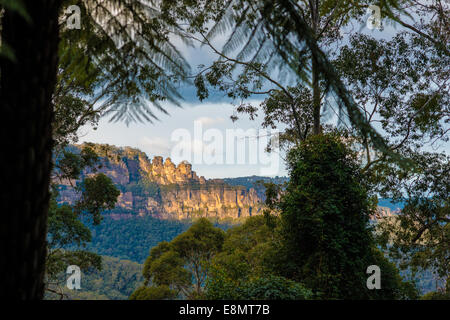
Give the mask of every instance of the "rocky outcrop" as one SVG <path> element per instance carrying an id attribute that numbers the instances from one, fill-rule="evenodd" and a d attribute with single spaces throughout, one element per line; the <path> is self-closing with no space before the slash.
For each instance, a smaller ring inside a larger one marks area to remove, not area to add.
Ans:
<path id="1" fill-rule="evenodd" d="M 196 173 L 192 169 L 192 165 L 185 161 L 181 162 L 177 167 L 168 157 L 163 163 L 163 158 L 160 156 L 155 156 L 151 162 L 149 171 L 147 171 L 149 178 L 161 185 L 179 184 L 200 183 L 200 181 L 206 182 L 204 177 L 199 178 Z"/>
<path id="2" fill-rule="evenodd" d="M 202 185 L 201 184 L 194 186 L 184 186 L 180 187 L 176 186 L 169 189 L 162 189 L 162 211 L 166 216 L 163 218 L 172 218 L 174 214 L 178 219 L 182 219 L 200 217 L 215 217 L 220 219 L 229 218 L 236 218 L 252 216 L 260 213 L 261 205 L 261 200 L 257 195 L 254 189 L 247 190 L 243 188 L 232 187 L 224 184 L 216 184 Z M 159 210 L 155 207 L 155 211 Z"/>
<path id="3" fill-rule="evenodd" d="M 116 208 L 109 213 L 118 217 L 132 214 L 141 216 L 150 215 L 165 219 L 189 219 L 199 217 L 213 217 L 221 219 L 246 217 L 261 214 L 262 200 L 253 188 L 248 190 L 244 187 L 227 185 L 222 179 L 206 179 L 202 176 L 197 176 L 190 163 L 184 161 L 176 165 L 168 158 L 157 156 L 150 160 L 145 153 L 133 148 L 121 148 L 105 145 L 95 145 L 96 151 L 103 156 L 101 166 L 96 172 L 102 172 L 111 178 L 121 191 Z M 67 183 L 60 191 L 60 202 L 73 202 L 76 198 L 72 187 Z M 94 174 L 93 170 L 87 170 L 84 175 Z"/>

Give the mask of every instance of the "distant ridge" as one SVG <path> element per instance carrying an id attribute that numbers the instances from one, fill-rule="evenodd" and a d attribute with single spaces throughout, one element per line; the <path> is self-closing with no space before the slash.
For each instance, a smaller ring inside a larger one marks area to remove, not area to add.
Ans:
<path id="1" fill-rule="evenodd" d="M 101 162 L 102 166 L 98 171 L 108 175 L 121 191 L 116 208 L 110 212 L 115 218 L 135 216 L 152 216 L 164 219 L 174 219 L 178 220 L 202 217 L 211 217 L 220 219 L 239 218 L 260 214 L 263 203 L 263 198 L 259 196 L 254 188 L 248 188 L 244 186 L 230 185 L 222 179 L 206 179 L 202 176 L 198 176 L 188 161 L 183 161 L 177 165 L 173 163 L 171 159 L 157 156 L 150 160 L 145 153 L 136 148 L 126 147 L 119 147 L 102 144 L 88 144 L 96 151 L 103 156 Z M 76 194 L 71 185 L 77 182 L 66 181 L 61 184 L 59 201 L 73 203 L 76 199 Z M 74 151 L 80 150 L 83 145 L 70 146 Z M 95 173 L 87 169 L 82 175 L 87 176 Z"/>

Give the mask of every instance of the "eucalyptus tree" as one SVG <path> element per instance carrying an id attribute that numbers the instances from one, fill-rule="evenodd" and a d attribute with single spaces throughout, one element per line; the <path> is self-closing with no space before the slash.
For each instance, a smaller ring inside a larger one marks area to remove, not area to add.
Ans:
<path id="1" fill-rule="evenodd" d="M 427 39 L 409 32 L 401 32 L 389 40 L 377 40 L 367 35 L 357 34 L 351 37 L 348 45 L 343 46 L 338 56 L 333 62 L 347 87 L 351 90 L 354 98 L 360 107 L 369 123 L 378 126 L 383 135 L 387 137 L 389 148 L 403 154 L 423 151 L 425 147 L 436 147 L 448 141 L 448 122 L 450 118 L 449 100 L 450 72 L 449 74 L 450 58 L 443 51 L 436 47 Z M 383 166 L 389 163 L 389 159 L 384 155 L 374 152 L 362 136 L 361 143 L 364 147 L 365 161 L 365 170 L 372 170 L 381 173 Z"/>
<path id="2" fill-rule="evenodd" d="M 311 90 L 313 114 L 311 121 L 311 132 L 317 134 L 323 129 L 331 110 L 335 112 L 341 124 L 349 120 L 357 135 L 364 136 L 367 141 L 386 153 L 395 156 L 377 133 L 369 124 L 361 107 L 354 100 L 351 92 L 347 91 L 330 59 L 340 48 L 345 34 L 366 27 L 366 13 L 374 3 L 367 1 L 271 1 L 225 0 L 204 2 L 190 1 L 183 1 L 183 10 L 178 2 L 166 1 L 166 14 L 187 22 L 188 37 L 197 41 L 217 54 L 218 58 L 211 66 L 200 66 L 200 71 L 196 74 L 195 81 L 200 99 L 208 98 L 210 86 L 218 88 L 238 103 L 237 112 L 251 113 L 252 118 L 258 109 L 245 101 L 253 95 L 273 95 L 280 99 L 280 108 L 284 108 L 286 116 L 294 120 L 289 126 L 301 141 L 305 130 L 298 130 L 301 118 L 298 109 L 311 107 L 308 101 L 304 107 L 290 91 L 290 86 L 295 87 L 301 83 Z M 444 44 L 448 40 L 446 8 L 440 1 L 427 2 L 403 0 L 399 1 L 389 0 L 375 3 L 378 7 L 384 24 L 395 24 L 407 29 L 430 42 L 448 57 L 448 49 Z M 225 36 L 225 44 L 219 48 L 214 41 L 220 36 Z"/>
<path id="3" fill-rule="evenodd" d="M 332 61 L 317 33 L 321 14 L 330 13 L 332 1 L 222 1 L 223 7 L 214 17 L 218 22 L 212 28 L 198 29 L 196 39 L 209 47 L 220 56 L 212 66 L 202 69 L 196 80 L 200 99 L 208 95 L 208 84 L 227 92 L 231 98 L 247 99 L 253 94 L 266 94 L 270 96 L 261 106 L 265 113 L 265 124 L 273 125 L 277 121 L 285 122 L 290 128 L 284 133 L 301 140 L 303 132 L 299 129 L 295 101 L 280 81 L 290 75 L 298 82 L 307 84 L 312 92 L 312 100 L 305 95 L 302 105 L 307 112 L 312 104 L 313 112 L 314 134 L 320 131 L 320 108 L 318 102 L 324 93 L 333 99 L 340 116 L 350 119 L 351 132 L 365 148 L 365 171 L 370 171 L 379 191 L 396 199 L 409 199 L 400 220 L 403 227 L 394 248 L 406 255 L 414 266 L 433 266 L 442 276 L 448 273 L 448 181 L 444 178 L 448 173 L 448 157 L 441 154 L 426 152 L 423 147 L 448 141 L 448 93 L 449 37 L 448 4 L 441 1 L 382 1 L 378 3 L 385 23 L 397 24 L 407 31 L 407 36 L 401 32 L 390 42 L 378 42 L 363 36 L 352 38 L 350 47 L 340 47 L 339 58 Z M 347 19 L 357 19 L 361 9 L 366 9 L 370 3 L 361 1 L 355 2 L 340 1 L 338 7 L 349 8 Z M 211 41 L 217 34 L 227 35 L 223 49 L 214 48 Z M 255 115 L 258 108 L 242 102 L 237 110 Z M 399 166 L 395 160 L 401 157 L 410 158 L 414 166 Z M 382 134 L 375 132 L 372 125 L 377 122 L 381 123 Z M 232 74 L 239 65 L 244 72 Z M 332 14 L 328 21 L 338 18 Z M 323 109 L 331 105 L 324 104 Z M 265 82 L 269 87 L 262 87 Z"/>
<path id="4" fill-rule="evenodd" d="M 250 113 L 250 118 L 254 117 L 258 108 L 244 101 L 252 95 L 268 95 L 269 97 L 260 107 L 266 111 L 269 104 L 271 112 L 285 113 L 284 117 L 291 118 L 292 122 L 287 122 L 293 132 L 286 131 L 283 136 L 303 140 L 308 133 L 319 133 L 322 129 L 321 119 L 327 90 L 324 79 L 319 73 L 319 65 L 311 50 L 301 42 L 291 43 L 288 51 L 296 56 L 296 67 L 292 70 L 292 65 L 285 60 L 285 56 L 279 50 L 275 33 L 291 33 L 290 39 L 292 39 L 293 25 L 280 25 L 293 17 L 290 13 L 274 14 L 279 10 L 283 11 L 282 4 L 266 2 L 244 1 L 219 1 L 222 6 L 213 17 L 217 22 L 210 28 L 193 23 L 196 34 L 189 36 L 208 47 L 218 55 L 218 59 L 210 66 L 201 69 L 195 78 L 199 99 L 208 97 L 208 85 L 226 92 L 229 97 L 242 101 L 235 110 L 239 113 Z M 328 51 L 343 38 L 341 31 L 352 19 L 360 19 L 366 8 L 357 1 L 331 1 L 300 1 L 293 3 L 313 41 L 323 50 Z M 220 34 L 227 34 L 227 39 L 222 48 L 217 48 L 212 42 Z M 268 113 L 263 126 L 274 126 L 273 120 L 278 116 Z M 310 95 L 306 90 L 311 90 L 311 102 L 299 95 Z M 304 116 L 312 111 L 312 117 L 306 117 L 310 123 L 306 123 Z M 275 110 L 275 100 L 279 100 L 277 104 L 279 110 Z M 273 33 L 277 24 L 281 29 Z"/>
<path id="5" fill-rule="evenodd" d="M 182 19 L 187 19 L 196 34 L 189 36 L 207 46 L 219 56 L 212 66 L 204 68 L 197 76 L 195 81 L 200 99 L 207 97 L 208 93 L 205 82 L 225 91 L 232 98 L 246 99 L 253 94 L 269 94 L 277 90 L 283 93 L 290 102 L 286 107 L 290 108 L 294 117 L 298 119 L 296 100 L 289 92 L 286 79 L 291 79 L 295 83 L 294 87 L 303 82 L 312 90 L 313 106 L 312 132 L 319 133 L 321 129 L 320 119 L 322 103 L 326 94 L 337 93 L 336 98 L 339 107 L 346 107 L 353 111 L 349 112 L 350 120 L 362 130 L 369 131 L 378 145 L 382 143 L 375 131 L 370 128 L 364 120 L 334 71 L 325 53 L 337 41 L 342 38 L 341 29 L 353 19 L 358 19 L 365 11 L 367 6 L 357 1 L 274 1 L 260 1 L 233 0 L 229 1 L 216 1 L 222 5 L 214 7 L 209 2 L 204 8 L 215 13 L 207 15 L 193 14 L 188 11 L 180 13 Z M 226 41 L 221 49 L 215 47 L 211 40 L 222 34 L 226 34 Z M 217 20 L 211 28 L 204 21 Z M 203 24 L 198 22 L 198 16 L 203 17 Z M 241 107 L 241 111 L 246 109 Z"/>
<path id="6" fill-rule="evenodd" d="M 0 60 L 0 98 L 2 109 L 1 125 L 2 131 L 1 148 L 9 155 L 2 158 L 1 181 L 8 189 L 2 194 L 1 209 L 4 217 L 1 228 L 0 296 L 24 299 L 42 299 L 46 243 L 47 216 L 50 194 L 50 175 L 52 163 L 54 104 L 61 108 L 76 104 L 87 112 L 93 112 L 96 108 L 113 113 L 113 120 L 135 121 L 150 120 L 155 117 L 154 108 L 164 111 L 159 101 L 164 99 L 176 102 L 179 97 L 173 85 L 173 80 L 183 79 L 187 64 L 169 40 L 169 35 L 176 32 L 177 26 L 166 22 L 153 7 L 150 1 L 115 0 L 111 1 L 91 0 L 68 1 L 58 0 L 5 0 L 0 3 L 2 10 L 1 30 L 2 52 Z M 65 11 L 68 4 L 77 5 L 80 10 L 81 29 L 67 29 L 66 18 L 72 14 Z M 80 91 L 72 90 L 73 81 L 78 82 Z M 62 65 L 57 64 L 60 56 Z"/>
<path id="7" fill-rule="evenodd" d="M 450 217 L 448 208 L 450 195 L 449 168 L 449 154 L 444 151 L 449 142 L 450 102 L 450 57 L 446 52 L 446 48 L 413 31 L 402 31 L 390 40 L 377 40 L 366 35 L 355 35 L 341 51 L 334 63 L 347 87 L 351 90 L 355 100 L 363 111 L 368 122 L 378 125 L 384 136 L 388 137 L 388 148 L 412 160 L 414 166 L 407 168 L 399 166 L 386 155 L 374 151 L 363 137 L 359 140 L 364 149 L 363 169 L 369 178 L 373 188 L 381 197 L 387 197 L 404 204 L 400 214 L 381 219 L 379 226 L 384 241 L 389 241 L 388 252 L 399 262 L 401 267 L 414 271 L 423 270 L 432 271 L 436 277 L 446 280 L 450 272 L 448 257 L 450 253 L 449 236 Z M 421 30 L 432 30 L 433 39 L 446 38 L 441 29 L 429 27 L 437 25 L 436 21 L 431 21 Z"/>
<path id="8" fill-rule="evenodd" d="M 221 251 L 225 235 L 224 231 L 214 226 L 211 222 L 204 218 L 200 218 L 188 230 L 178 236 L 170 242 L 162 242 L 150 250 L 150 254 L 145 261 L 143 271 L 144 280 L 144 285 L 136 290 L 129 299 L 143 300 L 152 299 L 173 299 L 181 297 L 187 299 L 196 299 L 204 297 L 204 288 L 209 275 L 211 262 L 215 255 Z"/>

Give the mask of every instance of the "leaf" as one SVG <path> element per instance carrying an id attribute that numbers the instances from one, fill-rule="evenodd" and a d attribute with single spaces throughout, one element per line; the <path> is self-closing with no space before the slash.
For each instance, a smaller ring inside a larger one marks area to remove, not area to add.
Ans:
<path id="1" fill-rule="evenodd" d="M 32 23 L 32 20 L 27 11 L 25 6 L 22 1 L 23 0 L 0 0 L 0 6 L 8 10 L 14 11 L 20 14 L 28 23 Z"/>
<path id="2" fill-rule="evenodd" d="M 10 46 L 6 43 L 2 43 L 2 44 L 0 47 L 0 57 L 3 57 L 12 61 L 13 62 L 17 62 L 14 52 Z"/>

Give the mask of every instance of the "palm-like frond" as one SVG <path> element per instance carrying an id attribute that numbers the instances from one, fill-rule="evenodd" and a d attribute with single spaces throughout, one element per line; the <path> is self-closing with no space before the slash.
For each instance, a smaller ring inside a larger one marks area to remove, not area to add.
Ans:
<path id="1" fill-rule="evenodd" d="M 271 1 L 267 0 L 263 1 L 229 0 L 222 17 L 211 30 L 207 36 L 211 38 L 220 33 L 230 34 L 223 49 L 224 53 L 237 52 L 238 59 L 248 59 L 260 62 L 270 71 L 277 70 L 279 78 L 285 79 L 293 75 L 297 81 L 309 83 L 311 75 L 311 59 L 315 59 L 319 67 L 320 77 L 325 83 L 326 91 L 333 96 L 340 116 L 346 114 L 350 123 L 364 136 L 370 137 L 373 144 L 377 149 L 389 152 L 386 143 L 379 133 L 369 124 L 340 79 L 326 55 L 321 49 L 308 23 L 299 11 L 297 4 L 289 0 Z M 393 1 L 384 2 L 388 5 Z M 326 103 L 325 108 L 330 107 Z"/>
<path id="2" fill-rule="evenodd" d="M 351 124 L 360 132 L 361 136 L 369 137 L 375 148 L 388 153 L 392 156 L 397 157 L 389 149 L 383 137 L 370 125 L 346 88 L 325 53 L 320 49 L 311 29 L 296 9 L 294 4 L 290 1 L 280 1 L 275 4 L 266 2 L 263 10 L 268 14 L 263 15 L 266 20 L 266 25 L 273 37 L 279 51 L 283 58 L 297 74 L 303 67 L 298 62 L 299 51 L 298 44 L 306 46 L 311 53 L 312 57 L 316 60 L 321 74 L 326 83 L 327 92 L 333 92 L 338 110 L 345 110 Z M 295 37 L 294 41 L 290 39 L 291 34 Z M 278 18 L 282 15 L 283 19 Z"/>
<path id="3" fill-rule="evenodd" d="M 110 121 L 124 121 L 128 124 L 134 121 L 149 121 L 156 120 L 157 116 L 153 110 L 157 110 L 167 113 L 158 101 L 165 100 L 179 106 L 179 102 L 182 97 L 177 91 L 176 83 L 186 81 L 190 66 L 172 42 L 173 37 L 181 37 L 181 30 L 177 25 L 168 23 L 161 17 L 154 1 L 140 0 L 79 0 L 77 4 L 81 7 L 82 30 L 66 30 L 62 24 L 63 40 L 66 36 L 73 44 L 84 47 L 85 54 L 102 73 L 96 77 L 97 87 L 93 100 L 98 102 L 97 108 L 100 113 L 113 115 Z"/>

